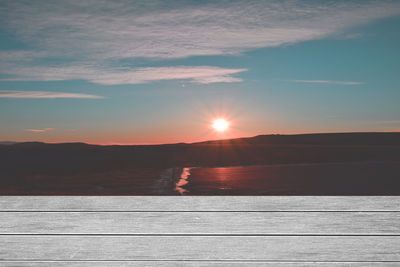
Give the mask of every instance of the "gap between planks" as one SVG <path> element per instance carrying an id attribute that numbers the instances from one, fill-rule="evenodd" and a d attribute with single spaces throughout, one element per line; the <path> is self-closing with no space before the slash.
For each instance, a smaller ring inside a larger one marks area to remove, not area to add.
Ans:
<path id="1" fill-rule="evenodd" d="M 124 266 L 143 266 L 243 266 L 244 263 L 247 266 L 295 266 L 297 267 L 310 266 L 378 266 L 376 265 L 388 267 L 398 266 L 399 262 L 395 261 L 242 261 L 222 260 L 218 261 L 210 260 L 195 261 L 187 260 L 172 261 L 162 260 L 151 260 L 147 261 L 139 260 L 128 260 L 122 261 L 118 260 L 110 261 L 101 261 L 97 260 L 89 261 L 50 261 L 41 260 L 39 261 L 0 261 L 0 266 L 55 266 L 52 264 L 57 264 L 57 266 L 93 266 L 94 262 L 98 266 Z M 18 264 L 16 265 L 9 265 L 11 264 Z"/>

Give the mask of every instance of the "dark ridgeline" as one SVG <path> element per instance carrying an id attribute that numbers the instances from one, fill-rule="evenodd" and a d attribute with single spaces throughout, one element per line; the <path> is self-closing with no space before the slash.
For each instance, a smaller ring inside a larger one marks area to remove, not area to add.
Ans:
<path id="1" fill-rule="evenodd" d="M 16 143 L 17 142 L 7 141 L 2 141 L 4 142 L 0 142 L 0 145 L 11 145 Z"/>
<path id="2" fill-rule="evenodd" d="M 195 166 L 209 167 L 220 166 L 238 166 L 272 164 L 315 163 L 342 162 L 395 161 L 400 162 L 400 133 L 336 133 L 331 134 L 271 135 L 261 135 L 256 137 L 211 141 L 188 144 L 114 146 L 104 146 L 75 143 L 50 144 L 34 142 L 0 145 L 0 194 L 70 194 L 81 195 L 92 194 L 137 195 L 150 194 L 149 190 L 164 169 L 172 167 Z"/>
<path id="3" fill-rule="evenodd" d="M 220 142 L 224 143 L 237 142 L 241 143 L 246 142 L 250 144 L 276 144 L 309 145 L 400 145 L 400 132 L 395 132 L 377 133 L 379 132 L 365 133 L 361 132 L 359 133 L 323 133 L 307 134 L 285 135 L 276 134 L 270 135 L 259 135 L 254 137 L 215 141 L 209 141 L 198 143 L 199 144 L 203 144 Z"/>

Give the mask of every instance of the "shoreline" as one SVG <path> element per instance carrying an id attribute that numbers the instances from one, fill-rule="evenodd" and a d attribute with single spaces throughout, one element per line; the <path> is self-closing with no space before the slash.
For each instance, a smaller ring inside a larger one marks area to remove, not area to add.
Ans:
<path id="1" fill-rule="evenodd" d="M 170 168 L 164 169 L 159 176 L 158 180 L 156 182 L 153 187 L 154 192 L 159 195 L 179 195 L 179 192 L 176 191 L 176 185 L 179 180 L 180 180 L 180 176 L 184 168 L 180 167 L 172 167 Z"/>

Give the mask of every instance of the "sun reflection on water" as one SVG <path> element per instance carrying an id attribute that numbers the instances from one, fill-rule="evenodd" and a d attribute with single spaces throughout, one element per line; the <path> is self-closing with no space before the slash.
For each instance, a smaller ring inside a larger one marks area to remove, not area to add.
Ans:
<path id="1" fill-rule="evenodd" d="M 175 191 L 177 191 L 182 195 L 188 191 L 182 187 L 188 183 L 188 179 L 190 175 L 190 172 L 191 168 L 183 168 L 181 173 L 180 178 L 176 184 Z"/>

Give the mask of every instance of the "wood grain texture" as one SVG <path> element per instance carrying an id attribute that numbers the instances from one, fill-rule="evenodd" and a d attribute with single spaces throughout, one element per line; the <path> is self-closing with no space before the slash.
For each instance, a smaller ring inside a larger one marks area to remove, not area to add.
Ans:
<path id="1" fill-rule="evenodd" d="M 400 211 L 400 196 L 284 196 L 187 196 L 183 197 L 177 196 L 170 196 L 166 197 L 158 196 L 0 196 L 0 211 Z"/>
<path id="2" fill-rule="evenodd" d="M 369 236 L 365 237 L 339 236 L 259 236 L 255 237 L 241 236 L 184 236 L 180 237 L 158 236 L 74 236 L 1 236 L 0 241 L 3 245 L 0 254 L 0 258 L 4 260 L 134 260 L 243 260 L 270 261 L 400 261 L 400 237 Z"/>
<path id="3" fill-rule="evenodd" d="M 261 197 L 87 197 L 44 197 L 2 196 L 0 200 L 0 266 L 112 266 L 279 266 L 324 266 L 378 266 L 391 267 L 400 265 L 400 197 L 386 197 L 382 196 L 364 197 L 273 196 Z"/>
<path id="4" fill-rule="evenodd" d="M 184 234 L 208 235 L 212 234 L 227 235 L 303 235 L 311 234 L 316 235 L 400 235 L 400 212 L 394 212 L 88 212 L 0 212 L 0 234 L 117 234 L 121 235 L 130 234 L 152 235 L 156 234 L 163 235 Z"/>

